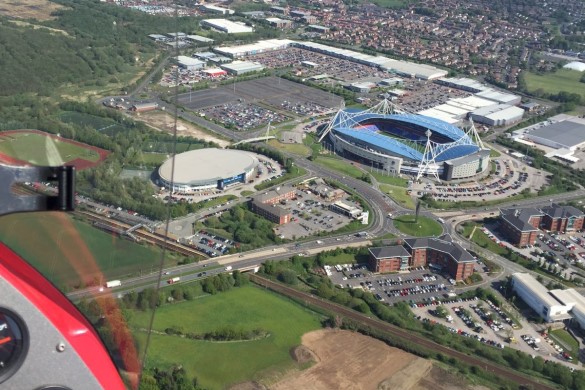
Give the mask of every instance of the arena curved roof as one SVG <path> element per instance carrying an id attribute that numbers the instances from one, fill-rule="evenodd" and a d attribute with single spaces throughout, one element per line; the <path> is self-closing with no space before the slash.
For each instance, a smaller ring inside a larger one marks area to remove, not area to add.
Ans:
<path id="1" fill-rule="evenodd" d="M 377 119 L 383 121 L 383 120 L 406 123 L 423 127 L 450 139 L 456 141 L 467 135 L 459 128 L 439 119 L 421 115 L 405 113 L 397 114 L 391 114 L 387 115 L 365 111 L 356 111 L 352 109 L 342 111 L 342 115 L 336 115 L 333 124 L 333 128 L 337 129 L 345 127 L 353 127 L 367 120 Z"/>
<path id="2" fill-rule="evenodd" d="M 373 147 L 381 149 L 388 152 L 418 161 L 422 160 L 423 154 L 415 149 L 394 138 L 370 132 L 364 132 L 347 128 L 334 129 L 335 132 L 361 141 L 368 144 Z"/>
<path id="3" fill-rule="evenodd" d="M 245 151 L 226 149 L 209 148 L 205 149 L 200 149 L 177 154 L 174 160 L 174 185 L 189 185 L 194 186 L 211 184 L 219 180 L 224 179 L 231 178 L 251 170 L 257 165 L 258 161 L 253 154 Z M 171 183 L 173 159 L 168 159 L 163 163 L 159 169 L 159 175 L 164 182 Z"/>

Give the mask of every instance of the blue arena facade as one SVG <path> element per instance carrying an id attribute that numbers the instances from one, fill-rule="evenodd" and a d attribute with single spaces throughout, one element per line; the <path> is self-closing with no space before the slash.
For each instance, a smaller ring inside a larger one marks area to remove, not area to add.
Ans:
<path id="1" fill-rule="evenodd" d="M 438 119 L 410 113 L 382 113 L 369 110 L 362 111 L 347 109 L 338 112 L 331 121 L 325 131 L 334 147 L 336 152 L 350 159 L 361 161 L 365 164 L 395 174 L 401 173 L 418 177 L 430 175 L 443 180 L 465 179 L 484 173 L 489 166 L 489 150 L 474 142 L 473 135 L 457 127 Z"/>

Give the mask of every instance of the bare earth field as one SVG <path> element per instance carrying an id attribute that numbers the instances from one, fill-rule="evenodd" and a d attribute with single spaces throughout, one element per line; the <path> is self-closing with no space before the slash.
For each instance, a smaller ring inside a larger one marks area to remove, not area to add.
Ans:
<path id="1" fill-rule="evenodd" d="M 153 111 L 151 112 L 142 113 L 138 116 L 134 116 L 134 119 L 141 121 L 158 130 L 170 133 L 173 131 L 174 121 L 173 117 L 166 113 L 158 111 Z M 179 119 L 177 123 L 177 136 L 191 136 L 196 138 L 214 142 L 218 144 L 222 147 L 225 147 L 231 144 L 230 142 L 212 135 L 202 130 L 198 127 L 192 124 Z"/>
<path id="2" fill-rule="evenodd" d="M 302 338 L 302 352 L 295 351 L 294 355 L 298 360 L 307 361 L 310 354 L 315 362 L 313 366 L 303 371 L 291 372 L 278 382 L 268 386 L 269 389 L 282 390 L 313 389 L 311 390 L 348 389 L 421 390 L 480 390 L 480 387 L 471 387 L 463 380 L 433 365 L 430 361 L 389 346 L 379 340 L 349 331 L 325 329 L 307 333 Z M 246 388 L 253 389 L 264 388 L 256 384 Z"/>
<path id="3" fill-rule="evenodd" d="M 64 7 L 58 4 L 45 0 L 6 0 L 0 2 L 0 14 L 10 17 L 16 18 L 27 19 L 48 20 L 53 19 L 51 13 Z"/>

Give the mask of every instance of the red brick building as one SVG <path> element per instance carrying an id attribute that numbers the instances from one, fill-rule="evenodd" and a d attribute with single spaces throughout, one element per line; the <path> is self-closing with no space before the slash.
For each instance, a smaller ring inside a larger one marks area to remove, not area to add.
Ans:
<path id="1" fill-rule="evenodd" d="M 283 200 L 288 200 L 292 199 L 296 197 L 296 191 L 293 187 L 287 186 L 279 187 L 275 190 L 271 190 L 267 192 L 254 197 L 254 201 L 256 201 L 265 204 L 276 204 Z"/>
<path id="2" fill-rule="evenodd" d="M 510 243 L 519 247 L 525 247 L 528 245 L 533 245 L 539 233 L 539 227 L 544 215 L 541 211 L 535 208 L 525 208 L 521 209 L 500 209 L 500 227 L 502 232 Z"/>
<path id="3" fill-rule="evenodd" d="M 404 270 L 410 267 L 415 267 L 426 266 L 431 264 L 436 268 L 440 268 L 446 271 L 450 276 L 456 280 L 462 280 L 470 276 L 473 272 L 476 261 L 474 257 L 458 244 L 453 242 L 449 234 L 437 238 L 433 237 L 406 239 L 403 246 L 397 246 L 370 248 L 369 268 L 375 272 L 390 272 Z"/>
<path id="4" fill-rule="evenodd" d="M 277 205 L 265 204 L 258 202 L 254 200 L 251 204 L 252 206 L 252 211 L 274 223 L 283 224 L 290 222 L 291 218 L 291 213 L 287 210 Z"/>
<path id="5" fill-rule="evenodd" d="M 574 231 L 583 229 L 585 214 L 576 208 L 571 206 L 561 206 L 553 203 L 551 206 L 542 207 L 543 218 L 542 219 L 542 227 L 547 230 L 552 231 L 557 231 L 561 232 Z"/>
<path id="6" fill-rule="evenodd" d="M 410 264 L 410 254 L 405 250 L 403 246 L 390 246 L 388 247 L 375 247 L 369 249 L 370 255 L 368 264 L 370 269 L 376 272 L 384 273 L 387 272 L 392 272 L 407 269 Z"/>

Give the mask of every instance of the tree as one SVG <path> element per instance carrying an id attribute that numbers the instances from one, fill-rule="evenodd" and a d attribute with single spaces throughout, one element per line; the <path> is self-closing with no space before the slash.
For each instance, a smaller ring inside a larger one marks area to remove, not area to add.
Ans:
<path id="1" fill-rule="evenodd" d="M 290 269 L 286 269 L 279 272 L 279 273 L 277 277 L 279 280 L 287 284 L 294 285 L 298 283 L 297 273 Z"/>

